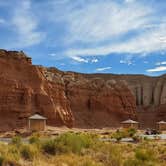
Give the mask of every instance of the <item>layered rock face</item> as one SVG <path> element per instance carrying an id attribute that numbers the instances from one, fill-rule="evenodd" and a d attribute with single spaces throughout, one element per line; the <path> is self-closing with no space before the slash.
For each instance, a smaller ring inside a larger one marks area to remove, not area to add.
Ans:
<path id="1" fill-rule="evenodd" d="M 19 52 L 0 50 L 0 82 L 1 80 L 0 89 L 0 130 L 10 130 L 15 128 L 20 127 L 26 126 L 27 122 L 27 118 L 32 114 L 36 112 L 40 113 L 48 118 L 48 123 L 52 125 L 62 125 L 64 124 L 70 127 L 73 123 L 73 118 L 69 103 L 65 95 L 65 85 L 58 83 L 53 84 L 46 79 L 43 73 L 44 73 L 43 69 L 39 67 L 31 65 L 31 59 L 25 56 L 23 52 Z"/>
<path id="2" fill-rule="evenodd" d="M 135 97 L 136 111 L 137 117 L 139 121 L 142 128 L 153 127 L 155 128 L 156 124 L 157 121 L 164 120 L 166 121 L 166 75 L 161 76 L 157 77 L 150 77 L 142 75 L 120 75 L 100 74 L 94 74 L 92 75 L 85 75 L 86 78 L 99 77 L 106 81 L 110 79 L 116 80 L 117 82 L 122 81 L 124 81 L 131 92 Z"/>
<path id="3" fill-rule="evenodd" d="M 150 127 L 155 127 L 155 123 L 160 120 L 166 120 L 166 76 L 156 77 L 149 77 L 141 75 L 124 75 L 102 74 L 82 74 L 71 72 L 62 72 L 55 68 L 44 68 L 46 67 L 32 65 L 31 58 L 27 57 L 23 52 L 0 50 L 0 82 L 1 80 L 0 89 L 0 130 L 9 130 L 20 127 L 25 127 L 27 124 L 27 118 L 32 114 L 37 112 L 47 117 L 48 119 L 48 124 L 56 126 L 63 125 L 70 127 L 93 128 L 111 127 L 119 126 L 121 121 L 129 118 L 138 119 L 143 128 Z"/>
<path id="4" fill-rule="evenodd" d="M 55 77 L 58 78 L 58 77 L 63 79 L 66 89 L 66 97 L 68 98 L 72 112 L 74 116 L 74 126 L 79 127 L 83 127 L 81 128 L 88 127 L 99 128 L 111 126 L 118 126 L 121 121 L 127 118 L 131 118 L 136 119 L 136 107 L 135 100 L 134 96 L 123 81 L 118 81 L 110 79 L 106 81 L 100 77 L 88 78 L 81 74 L 70 72 L 59 72 L 55 69 L 51 68 L 46 70 L 50 73 L 50 77 L 54 78 L 53 82 L 55 81 Z"/>
<path id="5" fill-rule="evenodd" d="M 120 121 L 129 118 L 136 118 L 136 107 L 135 98 L 124 81 L 117 81 L 111 78 L 106 81 L 100 77 L 94 77 L 88 78 L 84 75 L 71 72 L 63 72 L 53 68 L 46 68 L 39 66 L 35 66 L 31 64 L 31 58 L 27 57 L 23 52 L 0 50 L 0 78 L 1 82 L 0 89 L 0 130 L 9 130 L 20 127 L 25 127 L 27 124 L 27 118 L 32 114 L 37 112 L 47 117 L 48 119 L 48 124 L 56 126 L 63 125 L 70 127 L 95 127 L 118 126 Z"/>

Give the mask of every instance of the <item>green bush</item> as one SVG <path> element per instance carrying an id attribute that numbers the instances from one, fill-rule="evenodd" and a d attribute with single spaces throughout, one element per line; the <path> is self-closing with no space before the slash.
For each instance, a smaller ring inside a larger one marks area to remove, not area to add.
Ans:
<path id="1" fill-rule="evenodd" d="M 44 141 L 42 145 L 42 150 L 46 153 L 53 155 L 56 153 L 55 140 L 53 140 L 49 139 L 49 140 Z"/>
<path id="2" fill-rule="evenodd" d="M 32 144 L 39 144 L 40 142 L 40 138 L 38 136 L 34 135 L 29 138 L 29 143 Z"/>
<path id="3" fill-rule="evenodd" d="M 123 131 L 117 130 L 116 132 L 112 134 L 112 138 L 115 138 L 117 141 L 118 143 L 122 138 L 126 137 L 126 133 Z"/>
<path id="4" fill-rule="evenodd" d="M 4 160 L 5 160 L 3 156 L 0 156 L 0 166 L 4 166 L 3 165 Z"/>
<path id="5" fill-rule="evenodd" d="M 36 154 L 38 152 L 34 149 L 35 148 L 29 145 L 23 145 L 20 150 L 20 153 L 22 157 L 26 160 L 32 160 Z"/>
<path id="6" fill-rule="evenodd" d="M 130 128 L 127 130 L 127 134 L 130 138 L 131 137 L 135 136 L 136 132 L 137 132 L 135 128 Z"/>
<path id="7" fill-rule="evenodd" d="M 149 149 L 145 150 L 147 149 L 137 149 L 135 153 L 135 155 L 136 159 L 137 159 L 144 162 L 147 161 L 153 161 L 155 158 L 153 151 Z"/>
<path id="8" fill-rule="evenodd" d="M 12 138 L 11 143 L 12 144 L 19 146 L 22 144 L 22 140 L 20 136 L 16 136 Z"/>
<path id="9" fill-rule="evenodd" d="M 93 136 L 89 134 L 80 134 L 70 133 L 66 133 L 60 136 L 55 140 L 56 144 L 57 152 L 68 152 L 79 153 L 77 154 L 81 153 L 82 149 L 84 148 L 88 148 L 93 145 L 93 144 L 95 141 L 94 136 Z"/>
<path id="10" fill-rule="evenodd" d="M 57 137 L 56 139 L 52 140 L 47 140 L 42 143 L 42 150 L 47 153 L 49 154 L 53 154 L 53 155 L 57 153 L 66 153 L 70 152 L 80 154 L 83 148 L 88 148 L 93 145 L 95 141 L 95 137 L 94 135 L 86 134 L 81 134 L 69 133 L 70 132 L 63 134 Z"/>

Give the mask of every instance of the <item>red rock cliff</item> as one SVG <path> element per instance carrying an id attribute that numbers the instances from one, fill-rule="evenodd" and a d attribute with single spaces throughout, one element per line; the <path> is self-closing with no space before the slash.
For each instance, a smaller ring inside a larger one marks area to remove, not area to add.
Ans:
<path id="1" fill-rule="evenodd" d="M 128 118 L 136 118 L 135 114 L 136 108 L 135 99 L 131 92 L 128 88 L 123 81 L 108 80 L 106 81 L 99 77 L 86 78 L 81 74 L 70 72 L 63 72 L 57 73 L 56 69 L 51 68 L 46 70 L 50 72 L 50 73 L 57 77 L 58 74 L 63 80 L 66 87 L 66 95 L 69 101 L 72 112 L 74 116 L 74 126 L 79 127 L 99 127 L 118 126 L 121 121 Z"/>
<path id="2" fill-rule="evenodd" d="M 32 113 L 38 112 L 47 117 L 48 119 L 48 124 L 56 126 L 59 125 L 65 125 L 69 127 L 75 126 L 76 127 L 96 127 L 117 126 L 121 120 L 129 118 L 136 118 L 136 105 L 135 98 L 131 91 L 124 81 L 113 79 L 110 77 L 107 81 L 100 77 L 92 75 L 87 76 L 81 74 L 70 72 L 63 72 L 53 68 L 46 68 L 39 66 L 35 66 L 31 64 L 31 58 L 27 57 L 23 52 L 0 50 L 0 78 L 1 82 L 0 87 L 0 130 L 7 130 L 25 126 L 28 118 Z"/>
<path id="3" fill-rule="evenodd" d="M 31 64 L 31 59 L 25 56 L 23 52 L 19 52 L 0 50 L 0 82 L 1 80 L 0 89 L 0 130 L 8 130 L 13 129 L 17 127 L 22 127 L 26 125 L 27 119 L 32 113 L 38 112 L 42 114 L 48 118 L 48 123 L 52 125 L 62 125 L 64 124 L 70 127 L 73 123 L 73 118 L 69 103 L 65 95 L 65 86 L 58 82 L 53 84 L 46 79 L 43 73 L 44 69 Z"/>

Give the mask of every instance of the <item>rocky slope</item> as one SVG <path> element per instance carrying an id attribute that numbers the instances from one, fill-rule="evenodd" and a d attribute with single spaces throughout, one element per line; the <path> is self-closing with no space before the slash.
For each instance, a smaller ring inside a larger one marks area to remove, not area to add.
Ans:
<path id="1" fill-rule="evenodd" d="M 69 127 L 98 127 L 118 126 L 119 122 L 128 118 L 138 119 L 141 123 L 142 126 L 154 126 L 155 122 L 159 120 L 166 120 L 166 114 L 165 110 L 166 106 L 166 76 L 158 77 L 149 77 L 141 75 L 123 75 L 101 74 L 82 74 L 71 72 L 62 72 L 55 68 L 47 68 L 40 66 L 34 66 L 31 62 L 31 58 L 27 57 L 23 52 L 0 50 L 0 78 L 1 82 L 0 87 L 0 130 L 7 130 L 16 128 L 26 126 L 28 117 L 37 111 L 48 118 L 48 124 L 57 126 L 58 125 L 66 125 Z"/>

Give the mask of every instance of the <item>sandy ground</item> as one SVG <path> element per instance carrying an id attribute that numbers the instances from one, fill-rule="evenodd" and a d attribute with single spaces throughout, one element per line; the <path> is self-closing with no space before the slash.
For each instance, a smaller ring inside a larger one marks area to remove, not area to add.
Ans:
<path id="1" fill-rule="evenodd" d="M 117 129 L 117 128 L 112 128 L 93 129 L 72 128 L 68 128 L 65 126 L 59 127 L 47 126 L 46 130 L 41 132 L 40 131 L 40 135 L 47 136 L 55 136 L 66 132 L 83 133 L 91 133 L 101 135 L 109 135 L 117 130 Z M 16 135 L 21 135 L 21 136 L 26 138 L 27 137 L 31 135 L 33 133 L 29 131 L 25 128 L 23 129 L 21 129 L 12 131 L 4 132 L 0 133 L 0 138 L 11 138 Z M 139 130 L 137 131 L 138 135 L 143 135 L 145 132 L 145 130 Z M 165 131 L 163 132 L 162 133 L 162 134 L 166 134 L 166 131 Z M 118 128 L 119 129 L 121 129 L 122 128 Z"/>

